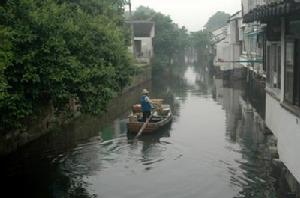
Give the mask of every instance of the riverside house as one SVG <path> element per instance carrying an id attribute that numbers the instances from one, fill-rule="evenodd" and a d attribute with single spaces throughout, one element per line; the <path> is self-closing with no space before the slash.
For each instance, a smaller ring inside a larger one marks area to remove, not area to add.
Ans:
<path id="1" fill-rule="evenodd" d="M 227 64 L 222 61 L 228 58 L 226 57 L 228 56 L 225 49 L 229 42 L 227 37 L 228 25 L 225 26 L 220 28 L 212 32 L 212 40 L 215 57 L 214 60 L 214 67 L 216 67 L 217 71 L 221 71 L 221 68 L 225 67 L 226 65 Z"/>
<path id="2" fill-rule="evenodd" d="M 242 66 L 239 63 L 239 58 L 241 54 L 242 38 L 243 38 L 241 33 L 240 28 L 242 24 L 242 16 L 240 11 L 230 17 L 227 24 L 223 27 L 214 31 L 212 34 L 213 36 L 213 40 L 216 56 L 215 55 L 214 65 L 223 75 L 227 76 L 231 76 L 234 78 L 241 78 L 241 70 Z"/>
<path id="3" fill-rule="evenodd" d="M 300 179 L 300 160 L 299 156 L 300 146 L 300 61 L 300 0 L 267 0 L 264 5 L 258 5 L 252 9 L 243 17 L 244 23 L 257 23 L 266 24 L 265 29 L 265 54 L 266 82 L 266 122 L 267 126 L 274 134 L 278 140 L 278 152 L 281 160 L 294 176 L 299 183 Z"/>
<path id="4" fill-rule="evenodd" d="M 241 26 L 241 31 L 243 36 L 242 43 L 242 52 L 240 58 L 240 63 L 251 73 L 255 76 L 261 78 L 266 79 L 266 71 L 263 63 L 265 47 L 264 48 L 265 38 L 265 24 L 261 24 L 260 21 L 248 21 L 248 23 L 243 23 Z M 249 13 L 252 10 L 257 7 L 262 6 L 266 4 L 266 0 L 242 0 L 242 15 L 243 17 Z"/>
<path id="5" fill-rule="evenodd" d="M 153 39 L 155 36 L 155 23 L 150 21 L 130 21 L 129 24 L 131 25 L 133 33 L 133 42 L 132 51 L 137 62 L 140 63 L 144 63 L 149 64 L 153 55 Z"/>

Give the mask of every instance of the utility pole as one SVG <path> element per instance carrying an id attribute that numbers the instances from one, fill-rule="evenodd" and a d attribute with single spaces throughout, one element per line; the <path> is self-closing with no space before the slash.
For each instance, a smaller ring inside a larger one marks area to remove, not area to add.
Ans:
<path id="1" fill-rule="evenodd" d="M 131 4 L 131 0 L 128 0 L 129 10 L 129 14 L 131 20 L 132 14 L 132 9 Z"/>
<path id="2" fill-rule="evenodd" d="M 132 7 L 131 0 L 128 0 L 129 12 L 129 20 L 131 31 L 131 43 L 132 51 L 133 55 L 135 53 L 134 46 L 134 27 L 132 15 Z"/>

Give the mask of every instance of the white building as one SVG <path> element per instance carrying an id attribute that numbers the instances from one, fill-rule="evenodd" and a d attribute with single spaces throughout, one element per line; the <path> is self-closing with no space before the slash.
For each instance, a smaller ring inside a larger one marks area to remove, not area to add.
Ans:
<path id="1" fill-rule="evenodd" d="M 265 36 L 264 31 L 265 25 L 260 23 L 259 21 L 253 21 L 250 23 L 245 23 L 241 26 L 241 30 L 243 35 L 242 49 L 242 53 L 240 57 L 241 64 L 249 70 L 252 71 L 260 77 L 265 78 L 266 74 L 265 68 L 263 63 L 264 55 L 264 48 Z M 266 0 L 242 0 L 242 15 L 244 16 L 248 14 L 252 10 L 257 7 L 262 6 L 266 4 Z"/>
<path id="2" fill-rule="evenodd" d="M 145 63 L 149 64 L 154 53 L 153 52 L 153 39 L 155 36 L 155 23 L 150 21 L 131 21 L 130 23 L 132 27 L 133 35 L 133 45 L 131 50 L 132 50 L 137 62 L 141 63 Z"/>
<path id="3" fill-rule="evenodd" d="M 241 52 L 241 46 L 242 36 L 240 31 L 240 27 L 242 23 L 242 16 L 241 12 L 237 12 L 237 13 L 231 16 L 228 21 L 227 25 L 213 32 L 213 42 L 215 43 L 216 57 L 215 55 L 214 65 L 218 67 L 223 72 L 232 72 L 234 77 L 240 77 L 239 70 L 242 66 L 238 63 Z"/>
<path id="4" fill-rule="evenodd" d="M 225 52 L 228 52 L 224 49 L 229 45 L 229 39 L 227 35 L 228 27 L 228 25 L 225 26 L 218 29 L 213 32 L 212 33 L 213 36 L 212 41 L 214 45 L 215 53 L 214 66 L 219 67 L 221 71 L 221 67 L 225 65 L 224 60 L 225 60 L 229 59 L 229 55 Z"/>
<path id="5" fill-rule="evenodd" d="M 273 0 L 271 5 L 268 1 L 265 6 L 257 7 L 244 16 L 244 22 L 251 23 L 258 21 L 266 24 L 266 28 L 265 33 L 266 37 L 265 50 L 265 58 L 266 76 L 267 80 L 266 84 L 266 122 L 267 126 L 274 134 L 278 140 L 278 151 L 280 159 L 300 183 L 300 160 L 299 156 L 300 146 L 300 0 L 289 1 L 283 0 L 277 0 L 276 4 Z"/>
<path id="6" fill-rule="evenodd" d="M 230 17 L 229 26 L 230 35 L 229 33 L 230 38 L 229 43 L 230 41 L 230 60 L 232 60 L 231 65 L 231 67 L 234 71 L 236 76 L 237 76 L 241 77 L 240 73 L 239 73 L 242 66 L 239 62 L 239 58 L 242 52 L 242 45 L 243 35 L 241 31 L 242 21 L 242 12 L 240 11 Z"/>

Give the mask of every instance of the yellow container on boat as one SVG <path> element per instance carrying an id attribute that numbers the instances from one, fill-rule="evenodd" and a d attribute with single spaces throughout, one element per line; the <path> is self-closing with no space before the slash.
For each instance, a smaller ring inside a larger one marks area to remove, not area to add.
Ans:
<path id="1" fill-rule="evenodd" d="M 164 101 L 164 99 L 151 99 L 151 102 L 155 105 L 162 105 L 162 104 Z"/>

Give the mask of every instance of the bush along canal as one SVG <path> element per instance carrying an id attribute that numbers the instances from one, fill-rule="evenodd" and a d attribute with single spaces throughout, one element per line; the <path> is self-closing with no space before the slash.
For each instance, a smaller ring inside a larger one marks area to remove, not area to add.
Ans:
<path id="1" fill-rule="evenodd" d="M 1 159 L 1 175 L 4 182 L 2 194 L 8 193 L 9 197 L 19 197 L 25 195 L 32 198 L 39 197 L 94 197 L 117 198 L 157 198 L 166 197 L 179 198 L 256 197 L 271 198 L 294 197 L 293 189 L 284 175 L 289 173 L 282 169 L 276 153 L 276 140 L 265 128 L 264 120 L 259 109 L 264 104 L 252 104 L 251 91 L 242 81 L 234 83 L 208 75 L 206 71 L 199 66 L 183 66 L 174 68 L 166 73 L 155 75 L 152 81 L 133 90 L 122 98 L 124 102 L 117 103 L 108 113 L 105 117 L 100 119 L 82 116 L 73 122 L 52 132 L 36 141 L 31 143 L 16 153 Z M 146 87 L 151 91 L 150 96 L 154 98 L 162 98 L 171 106 L 174 116 L 173 122 L 167 127 L 152 135 L 142 136 L 136 141 L 127 132 L 126 126 L 130 105 L 138 101 L 141 90 Z M 115 109 L 124 108 L 127 103 L 127 109 L 114 115 Z"/>

